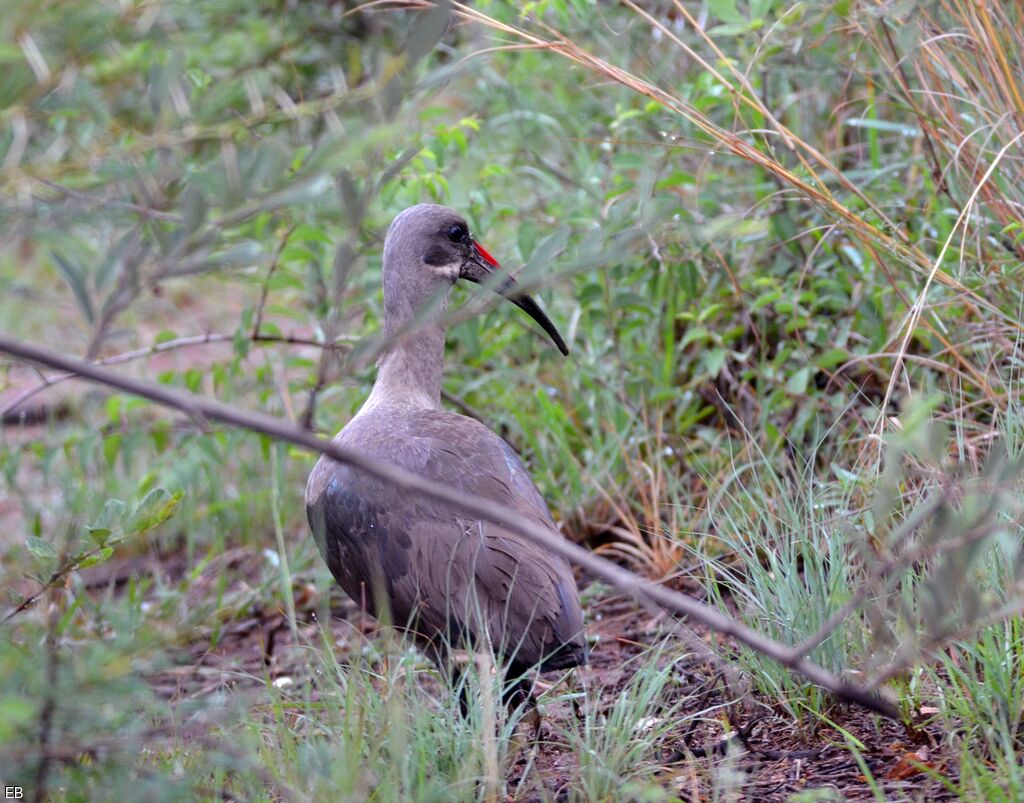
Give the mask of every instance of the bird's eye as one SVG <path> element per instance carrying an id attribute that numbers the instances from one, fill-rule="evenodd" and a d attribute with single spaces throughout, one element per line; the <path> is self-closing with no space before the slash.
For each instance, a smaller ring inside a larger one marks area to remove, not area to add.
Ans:
<path id="1" fill-rule="evenodd" d="M 468 231 L 464 225 L 460 224 L 456 224 L 448 227 L 446 234 L 451 241 L 457 243 L 465 242 L 469 238 Z"/>

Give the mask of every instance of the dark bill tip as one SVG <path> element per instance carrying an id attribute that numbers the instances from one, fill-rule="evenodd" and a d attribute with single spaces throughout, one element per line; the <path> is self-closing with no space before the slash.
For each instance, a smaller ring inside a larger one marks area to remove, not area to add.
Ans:
<path id="1" fill-rule="evenodd" d="M 532 298 L 527 295 L 506 295 L 505 297 L 528 314 L 544 329 L 563 356 L 568 356 L 569 350 L 555 326 Z"/>

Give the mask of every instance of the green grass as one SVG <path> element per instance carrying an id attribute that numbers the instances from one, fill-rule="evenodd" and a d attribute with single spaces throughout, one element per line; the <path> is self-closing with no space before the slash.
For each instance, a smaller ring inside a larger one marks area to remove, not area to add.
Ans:
<path id="1" fill-rule="evenodd" d="M 570 719 L 568 742 L 579 759 L 579 796 L 586 800 L 637 799 L 661 799 L 657 776 L 660 769 L 656 757 L 676 732 L 703 711 L 692 712 L 685 710 L 690 696 L 673 692 L 679 663 L 686 658 L 678 655 L 678 645 L 662 645 L 635 657 L 636 671 L 624 687 L 613 691 L 613 701 L 602 709 L 597 705 L 602 689 L 586 689 L 580 702 L 582 717 Z"/>
<path id="2" fill-rule="evenodd" d="M 932 678 L 944 703 L 940 716 L 944 718 L 951 744 L 961 758 L 961 774 L 958 791 L 965 796 L 996 800 L 1013 800 L 1024 783 L 1018 756 L 1021 749 L 1021 720 L 1024 704 L 1021 662 L 1024 658 L 1024 635 L 1019 617 L 984 629 L 971 642 L 953 645 L 943 656 Z"/>
<path id="3" fill-rule="evenodd" d="M 725 611 L 734 605 L 752 626 L 786 644 L 799 644 L 815 635 L 848 602 L 859 581 L 855 545 L 859 535 L 850 495 L 834 482 L 824 482 L 806 473 L 790 477 L 777 473 L 765 456 L 755 454 L 749 462 L 735 467 L 735 472 L 708 503 L 708 521 L 716 551 L 728 557 L 706 561 L 708 586 L 714 598 Z M 807 711 L 827 711 L 829 696 L 772 661 L 746 650 L 743 661 L 752 671 L 755 684 L 770 699 L 777 700 L 796 719 L 803 722 Z M 809 654 L 812 660 L 838 673 L 863 661 L 866 635 L 862 624 L 855 619 L 845 622 Z M 807 459 L 807 465 L 813 465 L 813 455 Z"/>

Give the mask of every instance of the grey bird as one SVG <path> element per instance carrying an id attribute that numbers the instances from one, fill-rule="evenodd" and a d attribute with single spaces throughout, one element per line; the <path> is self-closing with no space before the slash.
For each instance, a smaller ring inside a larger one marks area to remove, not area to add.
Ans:
<path id="1" fill-rule="evenodd" d="M 383 481 L 323 456 L 317 462 L 306 486 L 307 516 L 321 554 L 342 589 L 366 610 L 409 632 L 441 669 L 454 672 L 449 650 L 466 646 L 490 648 L 505 662 L 510 683 L 505 700 L 509 705 L 529 701 L 526 672 L 568 669 L 588 662 L 578 590 L 567 561 L 500 525 L 469 516 L 446 504 L 400 490 Z M 444 484 L 472 498 L 492 501 L 526 516 L 557 533 L 547 505 L 512 446 L 475 419 L 444 410 L 440 404 L 445 335 L 443 322 L 449 290 L 458 279 L 488 284 L 500 264 L 473 238 L 463 217 L 445 206 L 422 204 L 404 210 L 393 221 L 386 235 L 383 257 L 384 333 L 388 346 L 378 364 L 378 375 L 366 402 L 334 439 L 335 443 Z M 494 277 L 496 291 L 528 313 L 544 329 L 563 355 L 569 351 L 555 327 L 531 297 L 518 292 L 512 277 Z"/>

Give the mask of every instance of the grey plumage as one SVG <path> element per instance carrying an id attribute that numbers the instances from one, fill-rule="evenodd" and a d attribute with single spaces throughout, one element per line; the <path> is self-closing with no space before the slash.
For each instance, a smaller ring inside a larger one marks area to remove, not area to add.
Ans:
<path id="1" fill-rule="evenodd" d="M 543 671 L 585 664 L 587 658 L 578 593 L 567 561 L 503 527 L 463 514 L 450 506 L 403 492 L 360 471 L 322 457 L 311 474 L 306 489 L 307 514 L 321 554 L 346 593 L 369 610 L 412 632 L 433 658 L 443 662 L 447 647 L 467 642 L 492 646 L 517 675 L 536 665 Z M 405 210 L 391 223 L 384 246 L 385 335 L 395 339 L 381 360 L 374 388 L 361 409 L 336 437 L 334 442 L 455 488 L 466 495 L 495 502 L 556 530 L 548 509 L 514 449 L 478 421 L 440 408 L 440 393 L 444 343 L 443 317 L 449 289 L 459 277 L 481 283 L 499 266 L 470 236 L 464 220 L 452 210 L 437 205 L 421 205 Z M 568 351 L 554 327 L 529 296 L 519 295 L 509 278 L 497 290 L 534 317 L 564 353 Z"/>

